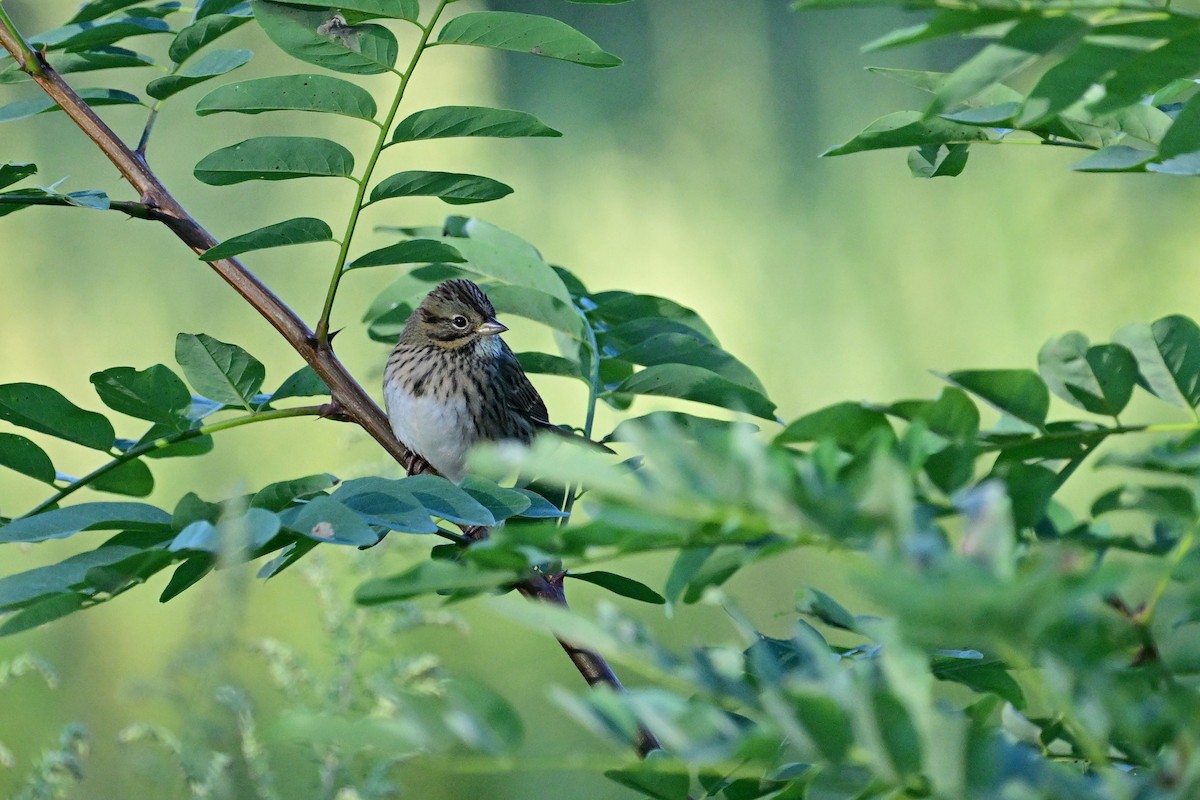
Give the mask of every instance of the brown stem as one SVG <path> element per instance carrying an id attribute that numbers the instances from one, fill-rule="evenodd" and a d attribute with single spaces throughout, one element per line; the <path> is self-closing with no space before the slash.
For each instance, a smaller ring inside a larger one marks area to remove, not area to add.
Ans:
<path id="1" fill-rule="evenodd" d="M 12 29 L 0 24 L 0 43 L 38 84 L 101 150 L 139 194 L 141 204 L 155 210 L 155 216 L 198 255 L 217 244 L 217 240 L 198 223 L 166 189 L 141 156 L 131 150 L 47 63 L 30 63 L 41 58 L 37 55 L 25 56 L 31 50 Z M 347 416 L 367 431 L 397 462 L 406 463 L 410 453 L 395 437 L 382 410 L 352 377 L 335 355 L 327 342 L 319 344 L 305 323 L 278 297 L 236 259 L 231 258 L 210 262 L 210 266 L 281 334 L 324 381 Z"/>
<path id="2" fill-rule="evenodd" d="M 559 637 L 555 637 L 584 679 L 592 686 L 607 686 L 618 692 L 623 691 L 623 685 L 604 657 L 593 651 L 576 645 Z M 516 587 L 521 594 L 530 599 L 568 607 L 564 587 L 565 572 L 548 575 L 539 575 L 523 582 Z M 662 749 L 662 745 L 650 731 L 639 725 L 635 745 L 639 756 L 644 758 L 653 751 Z"/>
<path id="3" fill-rule="evenodd" d="M 15 29 L 0 18 L 0 44 L 110 160 L 140 196 L 140 203 L 112 203 L 113 208 L 133 216 L 160 221 L 197 254 L 203 253 L 218 243 L 165 188 L 140 154 L 130 149 L 50 66 L 24 42 Z M 401 465 L 416 467 L 408 472 L 433 471 L 395 438 L 385 414 L 336 358 L 328 339 L 320 342 L 297 314 L 235 258 L 227 258 L 207 263 L 287 340 L 329 388 L 336 411 L 326 416 L 347 419 L 361 426 Z M 560 643 L 587 683 L 622 690 L 621 682 L 601 655 L 559 639 Z M 561 575 L 527 582 L 518 588 L 527 597 L 566 606 Z M 641 757 L 662 747 L 653 734 L 641 728 L 636 745 Z M 476 528 L 466 532 L 471 539 L 485 538 L 488 530 Z"/>

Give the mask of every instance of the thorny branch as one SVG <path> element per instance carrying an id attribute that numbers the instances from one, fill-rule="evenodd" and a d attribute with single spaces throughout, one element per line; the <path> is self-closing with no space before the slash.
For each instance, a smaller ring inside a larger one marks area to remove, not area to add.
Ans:
<path id="1" fill-rule="evenodd" d="M 0 45 L 108 158 L 139 195 L 139 203 L 115 202 L 112 207 L 135 217 L 159 221 L 194 252 L 200 255 L 218 243 L 186 210 L 164 186 L 141 155 L 128 147 L 40 55 L 33 51 L 0 7 Z M 351 421 L 363 428 L 401 465 L 415 464 L 419 471 L 432 471 L 396 438 L 384 413 L 335 356 L 329 339 L 319 340 L 301 318 L 235 257 L 208 262 L 211 268 L 271 324 L 322 379 L 330 391 L 334 410 L 327 417 Z M 603 684 L 619 691 L 624 687 L 602 655 L 557 639 L 589 685 Z M 562 585 L 564 574 L 534 576 L 516 587 L 527 598 L 567 605 Z M 641 757 L 662 747 L 652 733 L 640 728 L 636 748 Z M 486 537 L 486 528 L 466 532 L 472 540 Z"/>

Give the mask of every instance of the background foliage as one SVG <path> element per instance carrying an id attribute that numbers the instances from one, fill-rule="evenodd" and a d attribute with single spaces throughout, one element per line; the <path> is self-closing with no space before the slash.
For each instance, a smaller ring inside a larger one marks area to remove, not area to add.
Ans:
<path id="1" fill-rule="evenodd" d="M 415 760 L 398 773 L 408 792 L 456 797 L 476 786 L 521 797 L 550 780 L 589 796 L 630 796 L 597 774 L 623 759 L 569 719 L 622 731 L 633 713 L 663 721 L 667 747 L 697 766 L 704 789 L 744 797 L 799 790 L 815 774 L 814 797 L 902 791 L 960 796 L 1012 779 L 1033 796 L 1127 796 L 1125 769 L 1180 797 L 1193 787 L 1188 583 L 1167 580 L 1190 545 L 1192 441 L 1149 451 L 1145 436 L 1109 457 L 1107 474 L 1070 464 L 1104 436 L 1094 426 L 1045 424 L 1097 412 L 1140 423 L 1188 418 L 1140 390 L 1126 412 L 1136 362 L 1156 395 L 1193 407 L 1195 326 L 1170 314 L 1194 280 L 1183 266 L 1187 187 L 1069 175 L 1070 153 L 972 153 L 971 171 L 957 181 L 910 182 L 891 154 L 813 163 L 811 155 L 896 103 L 879 80 L 854 74 L 849 55 L 871 25 L 882 35 L 900 21 L 886 12 L 796 17 L 775 3 L 713 4 L 690 14 L 637 4 L 609 9 L 520 3 L 572 21 L 629 64 L 606 76 L 458 52 L 414 81 L 420 107 L 468 101 L 528 109 L 568 136 L 561 140 L 438 143 L 420 155 L 449 169 L 498 176 L 520 193 L 481 214 L 534 242 L 551 261 L 567 263 L 592 291 L 631 287 L 697 308 L 728 350 L 753 367 L 786 420 L 850 397 L 939 399 L 932 404 L 839 405 L 790 425 L 779 443 L 811 450 L 811 458 L 765 453 L 743 432 L 700 431 L 695 452 L 661 427 L 626 432 L 633 447 L 651 455 L 656 493 L 633 490 L 619 473 L 601 480 L 594 464 L 559 460 L 553 469 L 595 478 L 600 522 L 566 537 L 533 530 L 472 554 L 481 569 L 535 551 L 584 560 L 646 550 L 605 567 L 639 578 L 671 600 L 672 618 L 637 607 L 599 605 L 597 627 L 507 598 L 453 606 L 450 618 L 402 609 L 395 623 L 411 656 L 382 671 L 409 699 L 390 701 L 377 681 L 359 692 L 396 708 L 428 691 L 431 669 L 416 653 L 439 652 L 461 682 L 499 690 L 467 689 L 470 709 L 517 707 L 526 723 L 518 771 L 472 757 Z M 231 569 L 165 607 L 151 603 L 155 587 L 0 645 L 49 653 L 64 677 L 55 694 L 7 689 L 24 710 L 0 736 L 23 765 L 69 721 L 80 719 L 93 731 L 84 792 L 120 794 L 144 778 L 117 767 L 130 751 L 116 744 L 113 720 L 167 722 L 130 730 L 126 738 L 167 742 L 173 729 L 207 734 L 179 747 L 194 788 L 228 752 L 241 790 L 312 778 L 309 759 L 287 743 L 314 738 L 293 660 L 268 646 L 265 661 L 242 652 L 241 641 L 284 638 L 335 677 L 373 674 L 319 637 L 313 592 L 299 580 L 257 584 Z M 90 398 L 87 376 L 116 363 L 173 363 L 179 329 L 246 343 L 269 364 L 290 363 L 284 349 L 157 231 L 55 210 L 33 210 L 4 221 L 13 308 L 3 325 L 40 331 L 41 344 L 6 355 L 4 381 L 33 380 Z M 347 429 L 300 420 L 225 434 L 219 470 L 200 476 L 188 461 L 154 468 L 163 505 L 190 488 L 211 499 L 253 490 L 278 477 L 337 470 L 341 479 L 393 470 Z M 229 193 L 192 182 L 190 164 L 220 143 L 272 130 L 265 118 L 189 117 L 184 104 L 162 119 L 151 148 L 188 148 L 197 159 L 160 160 L 169 183 L 222 235 L 337 205 L 327 192 L 295 184 L 264 196 L 261 222 L 229 209 Z M 605 646 L 643 687 L 629 702 L 582 701 L 544 626 Z M 379 289 L 351 273 L 338 304 L 348 328 L 337 344 L 358 375 L 374 375 L 385 351 L 350 321 Z M 316 317 L 324 270 L 267 250 L 254 265 L 309 317 Z M 78 136 L 51 114 L 5 128 L 20 158 L 47 164 Z M 343 569 L 397 573 L 425 559 L 425 542 L 328 554 Z M 557 419 L 581 424 L 586 403 L 575 382 L 540 378 Z M 268 711 L 286 705 L 265 764 L 243 697 Z M 609 777 L 663 796 L 679 796 L 679 779 L 630 770 Z M 907 57 L 947 69 L 976 48 L 956 41 Z M 24 478 L 4 476 L 5 514 L 43 499 Z M 83 156 L 64 191 L 108 184 L 108 167 Z M 330 615 L 364 575 L 339 576 L 318 576 Z M 976 448 L 1002 455 L 975 474 L 1001 480 L 960 497 Z M 50 544 L 12 556 L 13 572 L 78 551 Z M 516 736 L 481 715 L 472 745 L 483 752 Z M 80 263 L 48 248 L 67 224 L 90 256 Z M 1070 337 L 1042 343 L 1074 327 L 1101 341 L 1127 322 L 1158 320 L 1111 336 L 1131 352 Z M 1178 491 L 1115 470 L 1123 465 L 1186 478 Z M 431 203 L 379 223 L 437 222 L 445 212 Z M 516 324 L 517 350 L 551 346 L 546 332 Z M 10 7 L 49 28 L 73 9 Z M 261 74 L 296 70 L 256 42 Z M 955 372 L 967 367 L 1037 368 L 1059 401 L 1030 373 Z M 121 699 L 151 675 L 156 685 L 132 710 Z M 105 112 L 134 139 L 143 115 Z M 330 121 L 340 140 L 362 143 L 351 119 Z M 326 691 L 316 713 L 360 713 L 336 706 L 339 689 Z M 405 580 L 368 584 L 381 597 L 411 590 Z M 933 364 L 982 403 L 922 372 Z M 1082 757 L 1100 764 L 1117 759 L 1092 778 L 1073 765 Z M 281 700 L 266 689 L 269 668 L 292 695 Z M 79 750 L 72 728 L 58 752 L 65 763 Z M 460 615 L 473 623 L 469 638 L 444 625 Z M 1025 532 L 1016 565 L 1008 519 Z M 842 658 L 837 664 L 808 621 L 821 627 Z M 1010 413 L 999 432 L 976 434 L 995 423 L 994 406 Z M 1057 475 L 1072 479 L 1044 515 Z M 1013 742 L 1040 736 L 1049 758 Z M 729 463 L 747 468 L 745 485 L 728 482 Z M 596 595 L 577 581 L 571 588 L 582 608 Z M 228 47 L 250 42 L 249 29 L 230 34 Z M 1097 556 L 1114 547 L 1156 555 Z M 758 722 L 756 734 L 718 707 Z M 680 559 L 653 553 L 690 544 Z M 129 249 L 161 267 L 129 263 Z M 1000 763 L 1012 774 L 965 768 Z M 346 730 L 350 742 L 383 734 Z M 393 640 L 368 658 L 394 656 Z M 618 419 L 602 408 L 599 431 Z M 706 586 L 725 583 L 698 608 Z"/>

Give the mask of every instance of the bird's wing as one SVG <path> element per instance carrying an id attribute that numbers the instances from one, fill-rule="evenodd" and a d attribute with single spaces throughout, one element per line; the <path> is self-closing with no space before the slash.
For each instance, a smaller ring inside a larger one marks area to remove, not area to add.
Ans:
<path id="1" fill-rule="evenodd" d="M 548 411 L 543 400 L 526 375 L 516 357 L 503 341 L 501 376 L 509 406 L 530 420 L 537 426 L 550 426 L 548 419 Z"/>
<path id="2" fill-rule="evenodd" d="M 578 440 L 608 453 L 615 453 L 612 449 L 564 426 L 555 425 L 548 420 L 548 411 L 541 397 L 530 381 L 512 351 L 504 343 L 502 376 L 510 406 L 531 421 L 537 429 L 549 431 L 565 437 Z"/>

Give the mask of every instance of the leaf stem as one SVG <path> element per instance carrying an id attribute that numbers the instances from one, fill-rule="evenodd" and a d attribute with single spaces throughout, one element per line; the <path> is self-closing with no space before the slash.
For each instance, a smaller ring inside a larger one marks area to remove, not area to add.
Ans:
<path id="1" fill-rule="evenodd" d="M 33 52 L 8 15 L 3 5 L 3 0 L 0 0 L 0 24 L 14 42 L 16 50 L 13 54 L 20 64 L 21 70 L 32 76 L 43 74 L 41 62 L 37 55 Z"/>
<path id="2" fill-rule="evenodd" d="M 328 345 L 331 313 L 360 213 L 363 209 L 368 184 L 377 164 L 414 70 L 428 45 L 428 40 L 442 12 L 451 0 L 440 0 L 427 25 L 420 26 L 422 33 L 407 67 L 400 75 L 400 81 L 392 102 L 383 122 L 379 126 L 379 133 L 361 178 L 351 210 L 321 314 L 315 329 L 315 335 L 319 347 Z"/>
<path id="3" fill-rule="evenodd" d="M 589 393 L 583 434 L 586 438 L 591 439 L 600 387 L 600 379 L 599 375 L 600 359 L 595 331 L 583 310 L 576 306 L 588 337 L 588 344 L 591 357 L 591 367 L 589 377 Z M 566 525 L 575 502 L 582 493 L 579 487 L 572 486 L 567 489 L 562 510 L 566 516 L 560 518 L 559 527 Z"/>
<path id="4" fill-rule="evenodd" d="M 179 432 L 135 446 L 84 476 L 72 482 L 41 503 L 24 516 L 30 516 L 45 511 L 63 499 L 106 474 L 126 463 L 153 451 L 162 449 L 203 436 L 253 423 L 302 416 L 321 416 L 328 407 L 324 405 L 317 405 L 257 412 L 188 430 Z"/>

